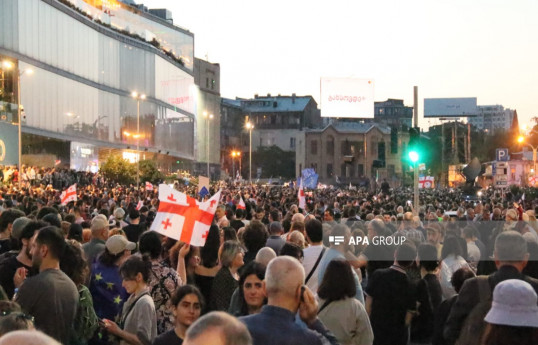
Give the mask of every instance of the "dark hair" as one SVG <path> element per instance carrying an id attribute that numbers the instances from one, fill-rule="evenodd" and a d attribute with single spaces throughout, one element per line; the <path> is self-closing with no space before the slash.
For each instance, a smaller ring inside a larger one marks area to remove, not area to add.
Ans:
<path id="1" fill-rule="evenodd" d="M 462 267 L 454 272 L 452 275 L 451 279 L 451 283 L 457 293 L 459 293 L 460 290 L 463 285 L 464 282 L 468 279 L 475 277 L 474 273 L 470 268 L 466 267 Z"/>
<path id="2" fill-rule="evenodd" d="M 282 247 L 279 253 L 279 256 L 283 256 L 285 255 L 293 257 L 299 260 L 300 260 L 305 257 L 303 251 L 297 244 L 289 242 L 286 242 Z"/>
<path id="3" fill-rule="evenodd" d="M 153 231 L 146 231 L 140 236 L 139 243 L 139 249 L 140 253 L 149 255 L 151 259 L 157 259 L 160 257 L 162 249 L 162 244 L 161 239 L 157 232 Z"/>
<path id="4" fill-rule="evenodd" d="M 46 215 L 51 213 L 56 214 L 60 213 L 55 208 L 46 206 L 46 207 L 41 208 L 37 214 L 36 218 L 39 220 L 43 218 Z"/>
<path id="5" fill-rule="evenodd" d="M 193 285 L 184 285 L 176 289 L 171 298 L 171 302 L 173 306 L 177 307 L 183 298 L 187 295 L 192 294 L 196 295 L 200 303 L 200 304 L 201 309 L 203 309 L 205 302 L 203 297 L 201 293 L 197 287 Z"/>
<path id="6" fill-rule="evenodd" d="M 82 234 L 83 230 L 81 225 L 76 223 L 74 223 L 70 225 L 68 233 L 67 239 L 72 239 L 77 241 L 81 243 L 83 242 L 83 238 Z"/>
<path id="7" fill-rule="evenodd" d="M 490 324 L 488 323 L 483 335 L 481 344 L 486 345 L 503 345 L 507 344 L 530 345 L 538 344 L 538 328 L 534 327 L 522 327 Z"/>
<path id="8" fill-rule="evenodd" d="M 64 218 L 63 216 L 63 220 L 72 224 L 76 221 L 76 218 L 74 214 L 67 214 L 67 216 L 66 214 Z"/>
<path id="9" fill-rule="evenodd" d="M 0 300 L 0 314 L 5 313 L 17 312 L 21 312 L 21 308 L 19 304 L 13 301 L 7 300 Z"/>
<path id="10" fill-rule="evenodd" d="M 59 217 L 58 218 L 58 213 L 55 214 L 49 213 L 42 218 L 42 220 L 48 223 L 52 226 L 54 226 L 60 228 L 61 228 L 61 221 Z"/>
<path id="11" fill-rule="evenodd" d="M 0 318 L 0 337 L 10 332 L 20 330 L 28 330 L 34 328 L 34 318 L 21 312 L 13 312 L 1 317 Z"/>
<path id="12" fill-rule="evenodd" d="M 457 238 L 455 237 L 450 236 L 450 237 L 445 238 L 442 249 L 441 257 L 442 259 L 443 260 L 452 254 L 456 256 L 462 256 L 463 251 Z"/>
<path id="13" fill-rule="evenodd" d="M 142 257 L 136 256 L 132 256 L 127 259 L 120 267 L 119 272 L 123 280 L 134 280 L 138 273 L 142 274 L 143 281 L 147 283 L 149 281 L 149 277 L 151 269 L 151 264 L 150 259 L 148 255 L 143 255 Z"/>
<path id="14" fill-rule="evenodd" d="M 232 241 L 238 241 L 237 234 L 236 230 L 232 227 L 225 227 L 222 229 L 223 233 L 224 242 L 231 240 Z"/>
<path id="15" fill-rule="evenodd" d="M 396 249 L 396 255 L 395 253 L 397 263 L 401 266 L 404 267 L 408 267 L 415 261 L 417 254 L 416 248 L 414 244 L 412 242 L 406 241 Z"/>
<path id="16" fill-rule="evenodd" d="M 10 209 L 3 211 L 0 215 L 0 232 L 4 232 L 8 227 L 8 225 L 13 223 L 17 218 L 24 217 L 25 213 L 17 209 Z"/>
<path id="17" fill-rule="evenodd" d="M 220 245 L 220 240 L 219 229 L 217 225 L 211 225 L 209 231 L 206 241 L 200 252 L 201 260 L 204 267 L 211 268 L 217 265 L 218 258 L 218 252 Z"/>
<path id="18" fill-rule="evenodd" d="M 43 221 L 37 220 L 39 221 L 32 221 L 23 227 L 21 234 L 20 239 L 29 239 L 33 237 L 36 231 L 45 227 L 49 226 L 49 224 Z"/>
<path id="19" fill-rule="evenodd" d="M 238 209 L 240 208 L 236 209 L 235 214 L 236 218 L 239 219 L 243 217 L 244 215 L 243 209 Z"/>
<path id="20" fill-rule="evenodd" d="M 62 230 L 57 227 L 53 226 L 47 226 L 39 231 L 35 241 L 40 245 L 46 245 L 52 258 L 59 260 L 61 259 L 65 250 L 66 245 Z"/>
<path id="21" fill-rule="evenodd" d="M 423 267 L 426 271 L 430 272 L 435 270 L 439 265 L 437 249 L 434 245 L 428 243 L 424 243 L 418 246 L 418 256 L 420 263 L 420 267 Z"/>
<path id="22" fill-rule="evenodd" d="M 257 221 L 252 221 L 245 229 L 242 236 L 243 241 L 246 248 L 248 252 L 256 253 L 265 246 L 268 236 L 267 231 L 265 227 L 261 222 Z"/>
<path id="23" fill-rule="evenodd" d="M 351 266 L 346 260 L 330 260 L 318 289 L 318 296 L 323 299 L 331 302 L 334 301 L 344 299 L 348 297 L 354 297 L 356 294 L 356 285 Z"/>
<path id="24" fill-rule="evenodd" d="M 131 220 L 138 219 L 140 217 L 140 213 L 136 208 L 132 208 L 129 212 L 129 219 Z"/>
<path id="25" fill-rule="evenodd" d="M 305 227 L 306 233 L 309 238 L 311 242 L 316 243 L 321 242 L 323 239 L 323 232 L 322 223 L 319 221 L 315 219 L 310 219 L 312 220 L 307 221 L 305 225 Z"/>
<path id="26" fill-rule="evenodd" d="M 60 269 L 78 286 L 82 284 L 86 281 L 86 277 L 88 273 L 88 265 L 85 259 L 81 246 L 75 242 L 70 241 L 66 241 L 66 248 L 63 256 L 60 261 Z"/>
<path id="27" fill-rule="evenodd" d="M 109 251 L 105 246 L 105 250 L 99 255 L 98 260 L 99 262 L 108 267 L 110 267 L 114 266 L 117 261 L 124 255 L 125 251 L 123 251 L 115 255 L 109 252 Z"/>
<path id="28" fill-rule="evenodd" d="M 241 305 L 240 311 L 241 315 L 239 316 L 244 316 L 248 315 L 248 307 L 246 303 L 244 295 L 243 286 L 248 276 L 255 274 L 258 279 L 264 281 L 266 268 L 264 265 L 254 261 L 249 262 L 242 270 L 239 281 L 239 298 Z M 264 303 L 266 305 L 266 299 Z"/>

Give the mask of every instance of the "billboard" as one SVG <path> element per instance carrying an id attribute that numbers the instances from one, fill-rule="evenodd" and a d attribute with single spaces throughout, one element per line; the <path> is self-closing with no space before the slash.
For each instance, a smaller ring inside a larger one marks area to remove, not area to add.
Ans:
<path id="1" fill-rule="evenodd" d="M 475 116 L 478 114 L 477 107 L 477 97 L 473 97 L 469 98 L 424 98 L 424 117 L 460 117 Z"/>
<path id="2" fill-rule="evenodd" d="M 325 77 L 321 79 L 321 117 L 327 117 L 350 118 L 374 118 L 374 81 L 370 79 L 346 78 L 339 78 Z"/>
<path id="3" fill-rule="evenodd" d="M 18 165 L 18 126 L 0 120 L 0 166 L 11 165 Z"/>

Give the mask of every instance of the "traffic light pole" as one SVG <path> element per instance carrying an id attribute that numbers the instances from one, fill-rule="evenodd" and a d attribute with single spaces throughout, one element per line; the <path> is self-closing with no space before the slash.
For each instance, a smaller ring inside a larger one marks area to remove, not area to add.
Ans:
<path id="1" fill-rule="evenodd" d="M 413 210 L 415 215 L 418 216 L 419 214 L 419 184 L 418 186 L 419 180 L 418 161 L 414 163 L 414 197 Z"/>

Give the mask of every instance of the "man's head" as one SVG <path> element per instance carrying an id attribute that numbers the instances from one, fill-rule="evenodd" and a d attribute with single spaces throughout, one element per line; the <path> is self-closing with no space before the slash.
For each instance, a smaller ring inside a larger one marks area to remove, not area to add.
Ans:
<path id="1" fill-rule="evenodd" d="M 322 224 L 318 219 L 313 219 L 306 222 L 305 227 L 307 237 L 307 241 L 311 244 L 316 243 L 321 243 L 323 240 L 323 231 Z"/>
<path id="2" fill-rule="evenodd" d="M 208 344 L 217 345 L 252 345 L 252 339 L 245 325 L 234 317 L 224 312 L 212 312 L 200 318 L 189 327 L 186 334 L 184 345 L 204 345 Z"/>
<path id="3" fill-rule="evenodd" d="M 101 215 L 98 215 L 92 219 L 91 226 L 92 238 L 99 239 L 106 241 L 108 237 L 109 224 L 105 217 Z"/>
<path id="4" fill-rule="evenodd" d="M 58 264 L 59 266 L 59 261 L 65 249 L 65 241 L 62 230 L 54 226 L 48 226 L 43 228 L 35 235 L 35 239 L 32 245 L 31 256 L 32 254 L 32 265 L 36 268 L 40 268 L 46 265 L 48 266 Z"/>
<path id="5" fill-rule="evenodd" d="M 331 243 L 331 248 L 337 249 L 338 250 L 342 252 L 346 252 L 349 248 L 349 241 L 351 236 L 351 232 L 349 228 L 345 225 L 341 224 L 337 224 L 332 228 L 331 235 L 332 236 L 343 238 L 345 240 L 342 242 L 336 242 Z"/>
<path id="6" fill-rule="evenodd" d="M 0 345 L 30 345 L 61 345 L 56 340 L 45 334 L 39 331 L 33 330 L 17 330 L 19 331 L 14 331 L 2 336 L 0 340 Z"/>
<path id="7" fill-rule="evenodd" d="M 395 260 L 397 264 L 405 268 L 410 266 L 415 260 L 417 256 L 417 251 L 415 246 L 412 242 L 406 241 L 396 249 L 395 254 Z"/>
<path id="8" fill-rule="evenodd" d="M 270 235 L 281 235 L 283 231 L 283 228 L 280 222 L 276 221 L 275 221 L 270 224 L 269 229 Z"/>
<path id="9" fill-rule="evenodd" d="M 334 211 L 331 209 L 327 209 L 324 213 L 324 221 L 334 221 Z"/>
<path id="10" fill-rule="evenodd" d="M 225 207 L 223 205 L 219 205 L 216 210 L 215 215 L 215 217 L 217 220 L 221 218 L 225 215 Z"/>
<path id="11" fill-rule="evenodd" d="M 30 260 L 32 257 L 31 251 L 33 242 L 35 240 L 34 234 L 40 229 L 47 227 L 49 224 L 43 221 L 31 221 L 23 228 L 20 237 L 21 247 L 21 251 L 24 251 L 24 253 Z"/>
<path id="12" fill-rule="evenodd" d="M 23 217 L 25 216 L 24 212 L 21 211 L 17 209 L 8 209 L 1 213 L 0 218 L 0 233 L 8 232 L 10 236 L 11 234 L 12 226 L 14 221 L 18 218 Z"/>
<path id="13" fill-rule="evenodd" d="M 515 231 L 505 231 L 498 236 L 495 242 L 494 257 L 497 268 L 504 265 L 511 265 L 517 268 L 521 272 L 528 262 L 529 255 L 526 241 L 522 235 Z"/>
<path id="14" fill-rule="evenodd" d="M 263 284 L 266 296 L 268 297 L 268 304 L 282 307 L 290 310 L 295 313 L 297 310 L 301 301 L 301 288 L 304 284 L 305 274 L 304 268 L 297 259 L 289 256 L 279 256 L 269 262 Z"/>
<path id="15" fill-rule="evenodd" d="M 277 257 L 276 253 L 275 252 L 272 248 L 268 247 L 262 247 L 258 252 L 255 258 L 255 261 L 265 266 L 267 266 L 270 261 Z"/>
<path id="16" fill-rule="evenodd" d="M 427 233 L 427 241 L 432 244 L 437 246 L 440 242 L 442 238 L 442 233 L 441 226 L 437 223 L 430 223 L 426 229 Z"/>

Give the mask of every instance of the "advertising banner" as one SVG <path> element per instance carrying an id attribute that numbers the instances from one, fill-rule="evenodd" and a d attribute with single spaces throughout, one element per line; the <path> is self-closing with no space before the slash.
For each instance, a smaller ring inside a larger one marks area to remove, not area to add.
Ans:
<path id="1" fill-rule="evenodd" d="M 7 165 L 18 165 L 18 127 L 19 126 L 4 122 L 0 122 L 0 165 L 6 166 Z"/>
<path id="2" fill-rule="evenodd" d="M 327 117 L 350 118 L 374 118 L 374 81 L 370 79 L 346 78 L 337 78 L 325 77 L 321 79 L 321 117 Z"/>

